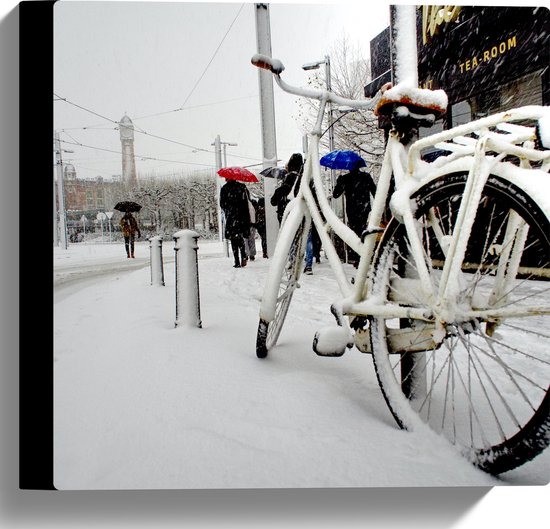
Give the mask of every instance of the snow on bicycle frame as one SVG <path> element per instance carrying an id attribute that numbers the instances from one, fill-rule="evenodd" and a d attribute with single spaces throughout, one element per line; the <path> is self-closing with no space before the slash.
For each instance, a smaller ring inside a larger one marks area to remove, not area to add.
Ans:
<path id="1" fill-rule="evenodd" d="M 550 417 L 550 362 L 547 358 L 549 302 L 550 257 L 550 132 L 548 108 L 534 106 L 514 109 L 414 141 L 417 127 L 432 123 L 448 103 L 443 92 L 416 89 L 415 60 L 399 55 L 397 85 L 369 101 L 350 101 L 325 91 L 294 88 L 280 79 L 284 66 L 278 60 L 256 55 L 252 63 L 272 71 L 279 86 L 288 93 L 320 100 L 319 113 L 310 137 L 310 146 L 299 191 L 286 209 L 262 299 L 256 346 L 257 357 L 264 358 L 277 341 L 294 289 L 298 287 L 303 249 L 311 221 L 315 224 L 343 297 L 330 308 L 339 326 L 317 331 L 312 348 L 319 356 L 340 356 L 354 344 L 361 352 L 372 353 L 379 384 L 390 411 L 401 428 L 413 430 L 425 423 L 448 438 L 470 461 L 489 473 L 503 473 L 532 459 L 549 445 Z M 360 239 L 335 215 L 322 191 L 317 193 L 318 206 L 309 184 L 311 180 L 318 191 L 323 189 L 319 161 L 319 144 L 323 114 L 328 101 L 354 108 L 369 108 L 391 117 L 392 124 L 368 225 Z M 348 280 L 329 234 L 329 229 L 360 255 L 354 286 Z M 399 8 L 398 15 L 408 12 L 399 45 L 408 50 L 416 47 L 411 6 Z M 382 227 L 392 179 L 396 188 L 390 199 L 391 220 Z M 426 149 L 439 149 L 440 156 L 430 163 L 421 158 Z"/>

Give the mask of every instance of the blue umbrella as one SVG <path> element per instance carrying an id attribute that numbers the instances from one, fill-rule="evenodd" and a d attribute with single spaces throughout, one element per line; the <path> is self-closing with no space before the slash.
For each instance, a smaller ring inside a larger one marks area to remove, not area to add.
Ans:
<path id="1" fill-rule="evenodd" d="M 356 167 L 365 167 L 366 164 L 363 158 L 353 151 L 347 150 L 335 150 L 322 157 L 320 160 L 320 165 L 333 169 L 338 169 L 351 170 Z"/>

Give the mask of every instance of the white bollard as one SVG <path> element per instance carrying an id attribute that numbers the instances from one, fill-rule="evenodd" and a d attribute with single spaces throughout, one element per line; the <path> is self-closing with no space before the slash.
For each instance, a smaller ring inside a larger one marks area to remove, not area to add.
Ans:
<path id="1" fill-rule="evenodd" d="M 199 234 L 191 230 L 182 230 L 174 233 L 175 248 L 176 256 L 175 260 L 176 292 L 176 313 L 175 326 L 184 325 L 190 327 L 202 327 L 200 312 L 199 279 L 198 270 L 198 240 Z"/>
<path id="2" fill-rule="evenodd" d="M 151 280 L 151 285 L 158 286 L 165 286 L 163 266 L 162 247 L 162 237 L 158 236 L 155 236 L 149 239 L 150 245 L 150 258 Z"/>

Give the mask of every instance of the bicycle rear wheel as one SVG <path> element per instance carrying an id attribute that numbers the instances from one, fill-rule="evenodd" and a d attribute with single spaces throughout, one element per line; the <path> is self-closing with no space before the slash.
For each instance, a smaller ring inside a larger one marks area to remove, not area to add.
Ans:
<path id="1" fill-rule="evenodd" d="M 447 324 L 443 341 L 433 322 L 371 318 L 371 345 L 378 380 L 389 408 L 400 427 L 411 430 L 420 419 L 455 444 L 475 465 L 492 474 L 498 474 L 515 468 L 532 459 L 550 444 L 550 315 L 543 308 L 549 306 L 550 280 L 550 223 L 545 213 L 521 189 L 492 174 L 486 184 L 461 267 L 459 307 L 477 311 L 497 309 L 515 309 L 515 318 L 508 310 L 507 317 L 473 317 Z M 437 292 L 438 282 L 445 259 L 445 247 L 453 230 L 465 185 L 467 174 L 460 173 L 447 175 L 423 187 L 413 198 L 416 203 L 415 215 L 419 222 L 425 259 Z M 388 302 L 433 310 L 419 287 L 406 231 L 402 224 L 393 219 L 384 234 L 375 259 L 371 288 L 374 295 L 380 295 Z"/>
<path id="2" fill-rule="evenodd" d="M 285 321 L 292 297 L 295 290 L 298 286 L 298 280 L 301 274 L 301 268 L 305 252 L 306 238 L 305 227 L 306 219 L 303 219 L 295 234 L 287 254 L 287 258 L 282 270 L 276 270 L 269 273 L 274 273 L 278 274 L 280 278 L 277 296 L 274 300 L 274 316 L 272 320 L 268 321 L 260 318 L 257 332 L 256 347 L 256 353 L 258 358 L 265 358 L 269 350 L 276 344 Z"/>

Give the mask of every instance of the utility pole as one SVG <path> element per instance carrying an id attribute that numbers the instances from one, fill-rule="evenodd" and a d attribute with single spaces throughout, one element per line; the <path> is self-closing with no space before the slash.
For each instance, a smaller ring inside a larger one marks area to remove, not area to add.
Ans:
<path id="1" fill-rule="evenodd" d="M 56 190 L 57 185 L 56 180 L 58 179 L 54 175 L 53 182 L 53 238 L 54 246 L 58 246 L 59 242 L 58 228 L 57 207 L 57 188 Z M 54 165 L 56 168 L 57 173 L 57 157 Z"/>
<path id="2" fill-rule="evenodd" d="M 60 144 L 59 133 L 56 131 L 54 135 L 55 145 L 57 176 L 58 206 L 58 212 L 60 232 L 60 245 L 65 251 L 68 247 L 67 238 L 67 229 L 65 205 L 64 192 L 62 152 Z M 73 151 L 64 151 L 68 153 Z"/>
<path id="3" fill-rule="evenodd" d="M 224 167 L 228 167 L 227 162 L 226 147 L 229 146 L 238 146 L 238 144 L 236 143 L 225 142 L 221 142 L 221 143 L 223 146 L 223 153 Z"/>
<path id="4" fill-rule="evenodd" d="M 266 70 L 258 69 L 262 139 L 263 153 L 263 170 L 277 165 L 276 134 L 272 74 Z M 266 239 L 269 257 L 273 256 L 279 228 L 276 210 L 271 204 L 270 200 L 276 188 L 276 178 L 264 178 L 265 213 L 266 217 Z M 271 43 L 269 11 L 269 4 L 254 4 L 255 12 L 257 47 L 257 53 L 272 57 Z"/>
<path id="5" fill-rule="evenodd" d="M 218 172 L 222 167 L 221 148 L 221 144 L 220 137 L 221 136 L 217 135 L 213 144 L 215 148 L 215 161 L 216 173 L 217 205 L 218 229 L 220 242 L 224 241 L 223 240 L 223 231 L 222 214 L 221 210 L 220 201 L 221 181 Z"/>
<path id="6" fill-rule="evenodd" d="M 221 162 L 222 158 L 221 151 L 221 147 L 223 144 L 223 167 L 227 167 L 227 161 L 226 146 L 237 146 L 237 143 L 222 142 L 218 134 L 215 141 L 212 145 L 215 147 L 216 163 L 216 174 L 222 167 Z M 218 215 L 218 224 L 220 243 L 224 240 L 225 223 L 222 220 L 220 201 L 221 181 L 219 175 L 217 175 L 217 193 Z M 225 248 L 226 254 L 229 258 L 229 248 L 228 241 L 225 239 Z"/>

